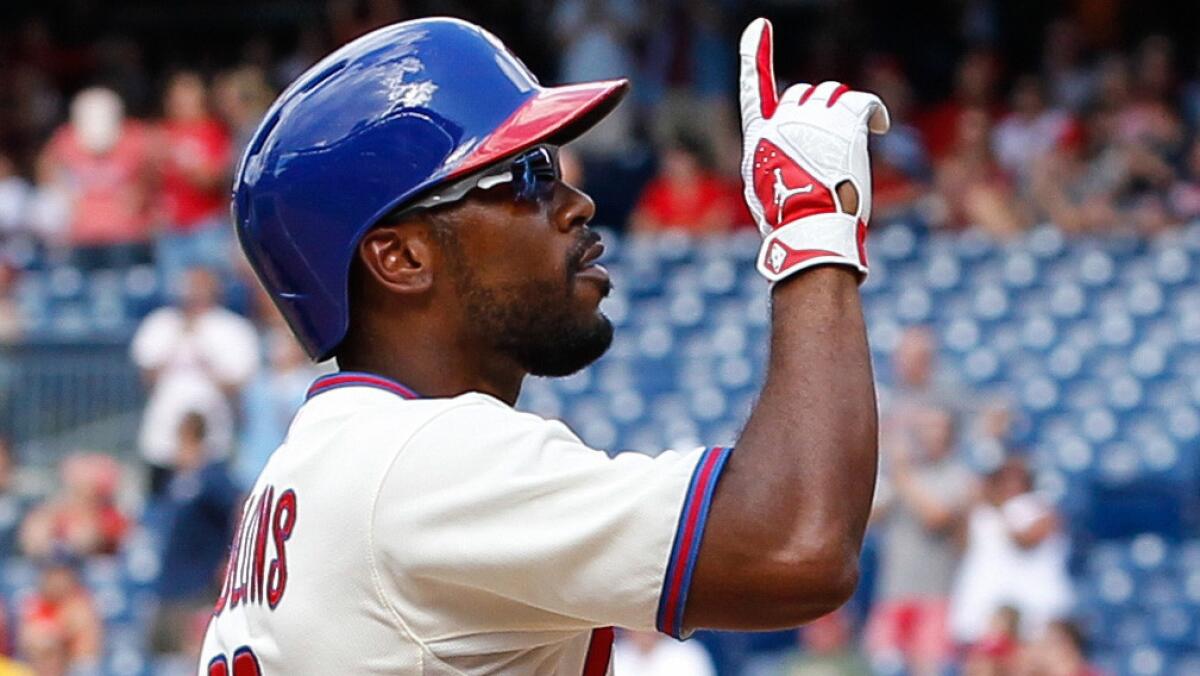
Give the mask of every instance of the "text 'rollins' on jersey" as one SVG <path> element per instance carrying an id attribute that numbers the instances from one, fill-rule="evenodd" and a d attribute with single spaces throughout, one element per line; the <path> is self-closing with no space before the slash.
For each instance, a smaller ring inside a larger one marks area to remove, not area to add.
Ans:
<path id="1" fill-rule="evenodd" d="M 286 544 L 296 524 L 297 514 L 297 497 L 294 489 L 281 490 L 276 497 L 276 487 L 268 484 L 246 500 L 233 543 L 221 591 L 214 610 L 214 615 L 220 615 L 227 606 L 232 609 L 243 603 L 265 604 L 272 609 L 276 608 L 287 589 L 288 571 Z"/>

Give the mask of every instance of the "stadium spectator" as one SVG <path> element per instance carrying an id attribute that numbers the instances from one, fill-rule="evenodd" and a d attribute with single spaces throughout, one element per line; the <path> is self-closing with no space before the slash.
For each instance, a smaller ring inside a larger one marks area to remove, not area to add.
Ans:
<path id="1" fill-rule="evenodd" d="M 32 189 L 28 181 L 18 174 L 15 164 L 10 156 L 0 150 L 0 237 L 6 238 L 20 233 L 28 228 L 28 209 Z"/>
<path id="2" fill-rule="evenodd" d="M 71 210 L 66 239 L 72 247 L 76 264 L 89 268 L 125 266 L 137 262 L 147 262 L 151 258 L 149 240 L 152 209 L 153 171 L 150 137 L 142 124 L 125 118 L 123 103 L 117 94 L 106 88 L 89 88 L 79 93 L 72 101 L 70 121 L 57 130 L 45 149 L 43 159 L 53 185 L 69 194 Z"/>
<path id="3" fill-rule="evenodd" d="M 955 456 L 955 420 L 948 410 L 930 407 L 921 412 L 915 428 L 915 446 L 907 446 L 904 437 L 896 437 L 890 446 L 882 448 L 888 459 L 888 473 L 878 486 L 872 520 L 880 532 L 882 547 L 875 602 L 867 628 L 866 647 L 874 667 L 881 669 L 907 668 L 914 675 L 937 674 L 950 663 L 953 652 L 947 628 L 947 608 L 959 554 L 955 534 L 969 502 L 972 473 Z"/>
<path id="4" fill-rule="evenodd" d="M 22 607 L 19 643 L 22 654 L 27 657 L 36 674 L 67 675 L 99 673 L 99 662 L 102 656 L 104 636 L 104 627 L 90 594 L 79 578 L 78 570 L 82 562 L 71 554 L 57 553 L 41 562 L 40 578 L 36 592 L 26 599 Z"/>
<path id="5" fill-rule="evenodd" d="M 1002 469 L 1003 493 L 1006 497 L 1002 509 L 1008 533 L 1016 547 L 1011 580 L 1019 580 L 1013 600 L 1021 618 L 1021 633 L 1024 638 L 1038 637 L 1050 622 L 1066 617 L 1072 607 L 1074 596 L 1068 571 L 1069 543 L 1063 529 L 1061 519 L 1052 503 L 1043 495 L 1034 490 L 1032 474 L 1024 460 L 1013 456 Z"/>
<path id="6" fill-rule="evenodd" d="M 308 388 L 320 373 L 311 363 L 291 333 L 285 329 L 276 329 L 267 336 L 267 364 L 246 387 L 242 397 L 242 413 L 244 428 L 234 471 L 239 485 L 246 489 L 251 487 L 272 453 L 282 443 L 289 424 L 296 411 L 303 402 Z"/>
<path id="7" fill-rule="evenodd" d="M 156 653 L 171 655 L 183 654 L 194 660 L 199 658 L 199 643 L 213 600 L 220 594 L 218 578 L 228 553 L 227 543 L 231 541 L 239 493 L 223 461 L 213 459 L 206 445 L 205 417 L 196 413 L 188 413 L 182 420 L 178 434 L 178 444 L 174 460 L 175 471 L 168 485 L 163 502 L 166 514 L 161 573 L 156 587 L 161 601 L 154 624 L 154 649 Z"/>
<path id="8" fill-rule="evenodd" d="M 1011 111 L 996 126 L 993 136 L 993 147 L 996 159 L 1001 168 L 1016 180 L 1022 191 L 1029 180 L 1029 174 L 1035 161 L 1044 153 L 1053 152 L 1072 128 L 1072 121 L 1069 115 L 1063 111 L 1047 107 L 1041 79 L 1034 75 L 1025 75 L 1018 79 L 1011 95 Z"/>
<path id="9" fill-rule="evenodd" d="M 17 493 L 14 481 L 15 460 L 10 440 L 0 436 L 0 561 L 16 554 L 17 550 L 19 529 L 28 506 L 25 499 Z M 4 653 L 3 646 L 3 632 L 0 632 L 0 654 Z"/>
<path id="10" fill-rule="evenodd" d="M 236 165 L 256 128 L 272 102 L 275 94 L 267 80 L 265 73 L 256 66 L 243 66 L 222 73 L 216 80 L 213 89 L 215 106 L 231 133 L 230 170 Z"/>
<path id="11" fill-rule="evenodd" d="M 1115 117 L 1108 109 L 1097 109 L 1088 113 L 1082 125 L 1077 125 L 1067 136 L 1056 152 L 1043 155 L 1036 161 L 1031 174 L 1032 202 L 1039 216 L 1069 233 L 1107 232 L 1115 230 L 1122 224 L 1116 198 L 1128 175 L 1124 155 L 1113 139 Z"/>
<path id="12" fill-rule="evenodd" d="M 169 482 L 180 423 L 189 412 L 197 411 L 205 417 L 209 442 L 208 447 L 215 457 L 225 457 L 230 452 L 234 436 L 234 405 L 242 387 L 255 375 L 259 365 L 259 343 L 254 327 L 248 320 L 219 305 L 222 285 L 213 272 L 203 268 L 192 268 L 183 277 L 177 304 L 154 310 L 140 325 L 131 344 L 132 359 L 141 370 L 149 392 L 139 437 L 140 451 L 149 468 L 151 494 L 160 495 Z"/>
<path id="13" fill-rule="evenodd" d="M 938 340 L 931 327 L 916 325 L 903 329 L 891 356 L 891 383 L 880 390 L 881 438 L 886 449 L 894 437 L 903 437 L 898 443 L 909 446 L 913 444 L 914 431 L 923 411 L 930 407 L 950 407 L 960 414 L 967 413 L 971 406 L 970 398 L 962 385 L 951 378 L 937 366 Z"/>
<path id="14" fill-rule="evenodd" d="M 957 577 L 951 609 L 951 629 L 958 643 L 971 646 L 984 636 L 990 620 L 1002 606 L 1011 606 L 1021 615 L 1020 634 L 1027 639 L 1038 636 L 1050 622 L 1066 617 L 1073 601 L 1073 591 L 1067 571 L 1068 544 L 1053 506 L 1046 499 L 1034 492 L 1028 467 L 1021 458 L 1011 457 L 985 479 L 980 499 L 970 512 L 963 561 Z"/>
<path id="15" fill-rule="evenodd" d="M 96 453 L 76 453 L 64 459 L 60 466 L 61 491 L 30 511 L 21 527 L 20 537 L 23 551 L 30 557 L 49 557 L 60 551 L 78 557 L 116 554 L 128 529 L 127 519 L 116 506 L 115 497 L 122 469 L 112 456 Z"/>
<path id="16" fill-rule="evenodd" d="M 705 148 L 699 140 L 686 135 L 680 135 L 661 155 L 659 174 L 647 184 L 631 216 L 632 231 L 641 233 L 668 230 L 679 230 L 698 235 L 730 231 L 738 214 L 740 194 L 730 183 L 710 170 Z"/>
<path id="17" fill-rule="evenodd" d="M 846 610 L 842 609 L 806 625 L 799 630 L 801 652 L 788 664 L 786 673 L 795 676 L 809 676 L 815 674 L 823 676 L 857 676 L 870 672 L 869 667 L 855 649 L 850 618 Z"/>
<path id="18" fill-rule="evenodd" d="M 199 75 L 189 70 L 174 74 L 167 86 L 163 105 L 165 116 L 160 130 L 163 147 L 162 184 L 161 188 L 163 229 L 158 235 L 156 252 L 158 264 L 164 279 L 176 279 L 189 267 L 201 265 L 215 269 L 229 270 L 232 248 L 228 216 L 228 179 L 230 160 L 230 140 L 223 126 L 208 110 L 208 89 Z"/>
<path id="19" fill-rule="evenodd" d="M 977 227 L 997 239 L 1010 239 L 1022 232 L 1028 223 L 1028 215 L 1016 198 L 1012 182 L 995 160 L 991 144 L 991 112 L 982 107 L 968 107 L 958 111 L 955 125 L 957 132 L 954 142 L 937 162 L 935 167 L 934 192 L 938 206 L 933 225 L 954 229 Z"/>
<path id="20" fill-rule="evenodd" d="M 680 642 L 656 632 L 640 631 L 621 631 L 614 645 L 612 667 L 613 673 L 643 676 L 675 676 L 683 674 L 690 676 L 715 676 L 716 672 L 709 656 L 698 641 Z"/>

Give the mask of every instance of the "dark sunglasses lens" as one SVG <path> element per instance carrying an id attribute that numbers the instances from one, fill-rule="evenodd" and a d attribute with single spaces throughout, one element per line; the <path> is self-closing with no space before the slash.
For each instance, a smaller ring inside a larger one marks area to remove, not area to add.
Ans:
<path id="1" fill-rule="evenodd" d="M 514 160 L 512 168 L 515 193 L 518 199 L 530 202 L 536 202 L 544 199 L 553 193 L 555 183 L 560 177 L 557 163 L 549 150 L 545 148 L 538 148 Z"/>

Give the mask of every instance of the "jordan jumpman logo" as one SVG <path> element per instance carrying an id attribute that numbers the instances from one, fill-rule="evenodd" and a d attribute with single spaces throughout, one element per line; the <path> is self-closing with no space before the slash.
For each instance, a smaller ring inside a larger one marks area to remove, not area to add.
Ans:
<path id="1" fill-rule="evenodd" d="M 777 225 L 782 223 L 784 205 L 788 199 L 796 195 L 801 194 L 811 193 L 815 187 L 810 183 L 802 187 L 794 188 L 789 188 L 784 181 L 781 168 L 776 167 L 774 170 L 774 203 L 776 208 L 777 218 Z"/>

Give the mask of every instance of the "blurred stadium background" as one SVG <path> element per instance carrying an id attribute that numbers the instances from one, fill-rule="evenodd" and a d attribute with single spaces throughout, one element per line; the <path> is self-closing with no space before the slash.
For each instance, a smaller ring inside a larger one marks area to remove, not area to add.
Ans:
<path id="1" fill-rule="evenodd" d="M 520 406 L 566 421 L 597 448 L 643 450 L 734 442 L 763 373 L 768 295 L 752 264 L 759 239 L 739 201 L 735 37 L 747 20 L 762 13 L 777 22 L 779 75 L 784 81 L 841 79 L 884 96 L 897 124 L 873 149 L 877 209 L 870 242 L 873 275 L 863 289 L 880 391 L 882 479 L 858 593 L 846 609 L 797 633 L 702 633 L 684 645 L 642 634 L 621 638 L 617 674 L 1200 674 L 1200 96 L 1196 3 L 968 0 L 904 3 L 821 0 L 228 1 L 14 1 L 0 4 L 0 656 L 0 674 L 189 674 L 239 495 L 261 466 L 314 375 L 236 252 L 227 216 L 227 185 L 241 145 L 279 88 L 333 47 L 384 23 L 433 13 L 467 17 L 498 33 L 547 83 L 630 75 L 635 93 L 611 120 L 571 147 L 565 169 L 596 198 L 617 288 L 605 307 L 619 328 L 612 353 L 576 377 L 528 382 Z"/>

